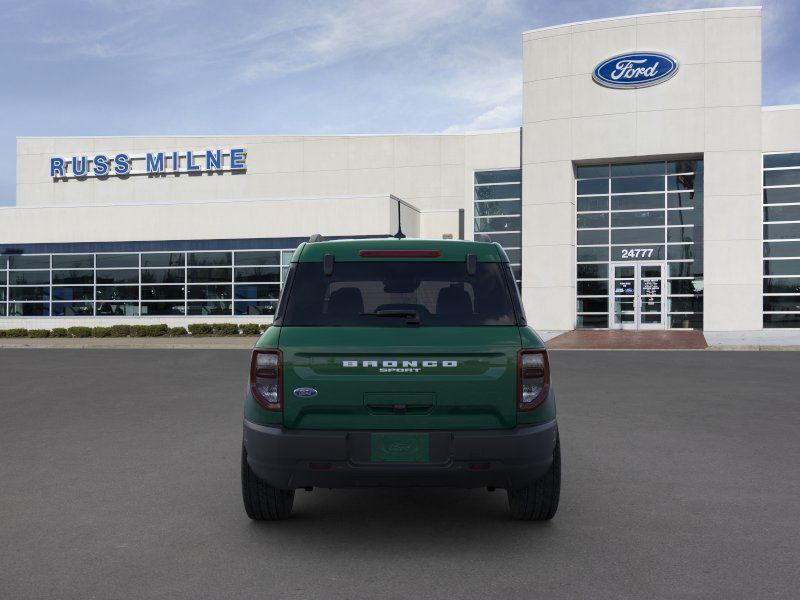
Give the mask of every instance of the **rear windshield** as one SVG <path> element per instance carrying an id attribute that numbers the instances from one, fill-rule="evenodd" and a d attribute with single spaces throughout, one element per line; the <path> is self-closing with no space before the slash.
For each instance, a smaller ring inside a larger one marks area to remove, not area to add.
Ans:
<path id="1" fill-rule="evenodd" d="M 477 263 L 476 274 L 468 275 L 464 262 L 335 262 L 333 275 L 324 276 L 322 263 L 296 263 L 281 323 L 288 326 L 379 326 L 384 327 L 417 325 L 424 326 L 502 326 L 515 325 L 516 321 L 510 292 L 503 269 L 509 269 L 505 263 Z"/>

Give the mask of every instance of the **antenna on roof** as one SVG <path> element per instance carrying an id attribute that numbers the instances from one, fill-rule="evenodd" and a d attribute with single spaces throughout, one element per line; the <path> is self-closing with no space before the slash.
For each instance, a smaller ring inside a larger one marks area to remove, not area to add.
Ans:
<path id="1" fill-rule="evenodd" d="M 324 237 L 320 234 L 314 234 L 309 237 L 309 238 L 308 242 L 311 243 L 324 241 Z"/>
<path id="2" fill-rule="evenodd" d="M 397 203 L 398 215 L 398 231 L 392 236 L 398 239 L 402 239 L 408 237 L 402 232 L 401 223 L 401 204 L 399 199 Z"/>

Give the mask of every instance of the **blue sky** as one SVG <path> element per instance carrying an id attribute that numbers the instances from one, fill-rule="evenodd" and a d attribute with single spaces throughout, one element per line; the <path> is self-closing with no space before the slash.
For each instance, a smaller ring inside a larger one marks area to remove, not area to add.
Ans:
<path id="1" fill-rule="evenodd" d="M 567 22 L 628 14 L 703 7 L 752 5 L 754 0 L 483 0 L 285 1 L 193 2 L 177 0 L 142 0 L 128 3 L 115 0 L 70 1 L 0 0 L 0 47 L 4 55 L 0 99 L 0 205 L 15 202 L 15 136 L 206 134 L 238 134 L 430 132 L 516 127 L 521 123 L 521 33 L 528 29 Z M 800 73 L 795 58 L 800 55 L 800 0 L 764 0 L 764 104 L 800 104 Z"/>

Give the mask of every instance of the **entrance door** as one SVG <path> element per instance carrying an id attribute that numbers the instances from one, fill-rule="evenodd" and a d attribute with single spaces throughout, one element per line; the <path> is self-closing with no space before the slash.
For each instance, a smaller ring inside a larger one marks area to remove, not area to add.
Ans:
<path id="1" fill-rule="evenodd" d="M 622 329 L 664 329 L 666 324 L 663 299 L 664 279 L 666 268 L 665 263 L 638 262 L 628 262 L 624 263 L 612 263 L 612 292 L 610 299 L 612 319 L 611 327 Z"/>

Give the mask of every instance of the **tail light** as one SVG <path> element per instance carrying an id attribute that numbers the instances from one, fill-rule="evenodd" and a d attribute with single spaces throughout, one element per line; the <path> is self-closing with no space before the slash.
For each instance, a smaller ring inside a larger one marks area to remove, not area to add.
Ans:
<path id="1" fill-rule="evenodd" d="M 282 410 L 281 377 L 282 358 L 280 350 L 269 350 L 255 349 L 252 354 L 250 376 L 250 390 L 255 400 L 264 408 L 270 410 Z"/>
<path id="2" fill-rule="evenodd" d="M 523 350 L 519 352 L 518 359 L 518 410 L 527 411 L 537 408 L 548 396 L 550 383 L 549 364 L 547 352 L 543 349 Z"/>

